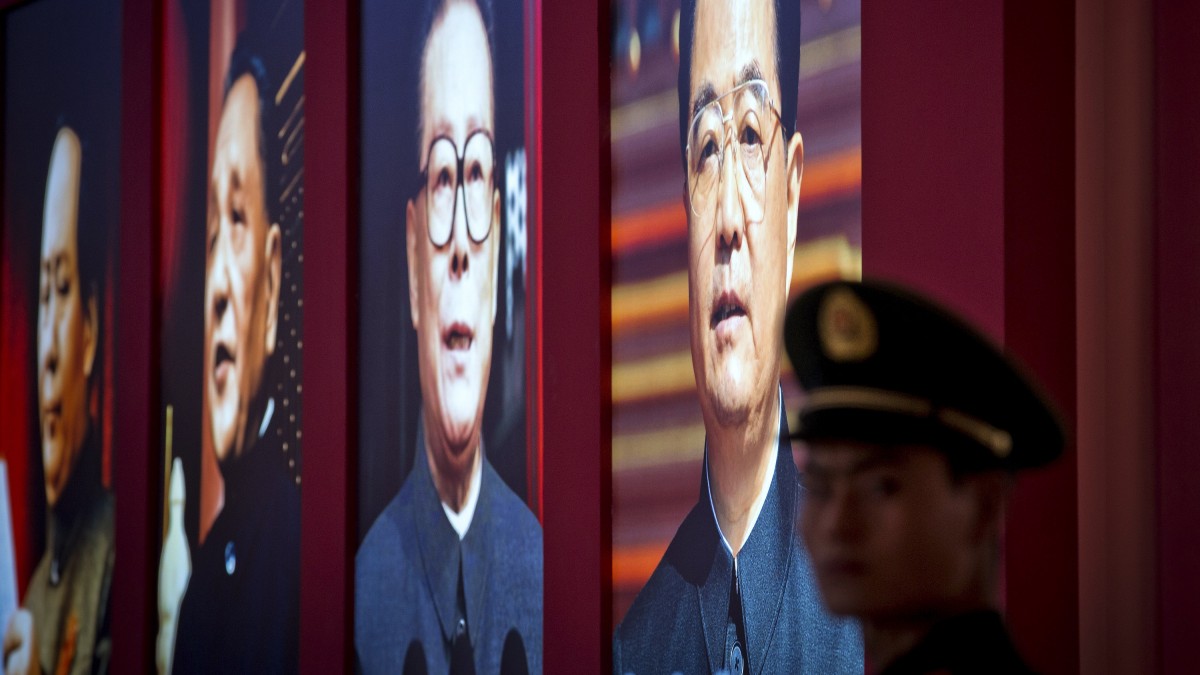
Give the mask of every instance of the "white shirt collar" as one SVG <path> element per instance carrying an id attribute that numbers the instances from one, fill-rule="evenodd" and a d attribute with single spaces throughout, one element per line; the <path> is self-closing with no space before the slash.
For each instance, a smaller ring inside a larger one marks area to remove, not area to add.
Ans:
<path id="1" fill-rule="evenodd" d="M 268 400 L 264 414 L 258 432 L 258 437 L 261 438 L 265 435 L 269 427 L 275 407 L 274 399 L 271 396 Z"/>
<path id="2" fill-rule="evenodd" d="M 765 503 L 774 475 L 777 466 L 779 441 L 779 426 L 776 424 L 771 447 L 773 449 L 769 454 L 769 466 L 766 479 L 751 506 L 743 545 L 749 538 Z M 715 503 L 712 496 L 711 481 L 708 471 L 708 450 L 706 441 L 705 450 L 705 482 L 708 489 L 708 493 L 712 515 L 721 543 L 733 559 L 735 572 L 737 568 L 737 557 L 733 555 L 732 548 L 721 529 L 715 510 Z M 780 414 L 784 414 L 781 387 L 779 393 Z"/>
<path id="3" fill-rule="evenodd" d="M 456 512 L 444 502 L 440 502 L 450 524 L 458 535 L 460 541 L 464 538 L 470 527 L 477 504 L 480 491 L 482 471 L 482 444 L 477 453 L 466 501 L 461 511 Z"/>

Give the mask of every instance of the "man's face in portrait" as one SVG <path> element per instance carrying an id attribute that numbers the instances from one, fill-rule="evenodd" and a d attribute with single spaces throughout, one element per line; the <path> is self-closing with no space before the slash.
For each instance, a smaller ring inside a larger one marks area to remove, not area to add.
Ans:
<path id="1" fill-rule="evenodd" d="M 80 276 L 77 238 L 81 156 L 81 143 L 73 131 L 63 127 L 54 143 L 47 180 L 39 270 L 38 333 L 38 403 L 46 497 L 49 506 L 54 507 L 69 481 L 88 432 L 88 383 L 95 357 L 97 318 L 96 298 L 84 287 Z"/>
<path id="2" fill-rule="evenodd" d="M 479 439 L 489 376 L 496 303 L 495 290 L 499 233 L 499 194 L 494 181 L 492 66 L 484 23 L 474 2 L 450 1 L 433 24 L 425 48 L 421 73 L 420 142 L 422 181 L 407 209 L 407 243 L 412 321 L 417 333 L 419 370 L 428 444 L 441 471 L 462 475 L 470 468 Z"/>
<path id="3" fill-rule="evenodd" d="M 264 193 L 264 169 L 259 151 L 259 93 L 254 78 L 246 74 L 234 82 L 227 95 L 218 128 L 209 189 L 205 299 L 205 388 L 215 453 L 222 465 L 242 455 L 256 430 L 250 428 L 251 407 L 261 389 L 265 363 L 274 350 L 281 267 L 280 227 L 269 222 Z"/>
<path id="4" fill-rule="evenodd" d="M 990 543 L 997 535 L 1002 508 L 996 496 L 1002 481 L 995 472 L 954 478 L 943 454 L 923 445 L 889 448 L 853 443 L 816 442 L 811 445 L 803 480 L 808 491 L 800 528 L 811 557 L 824 602 L 833 613 L 875 620 L 919 616 L 931 610 L 952 608 L 958 598 L 968 597 L 979 580 L 977 572 L 981 557 L 993 554 Z"/>
<path id="5" fill-rule="evenodd" d="M 692 360 L 706 422 L 728 428 L 741 427 L 754 411 L 768 409 L 775 397 L 781 349 L 782 323 L 790 280 L 796 210 L 803 153 L 799 133 L 789 139 L 779 117 L 780 89 L 776 66 L 775 14 L 772 0 L 699 0 L 696 7 L 691 58 L 685 194 L 688 206 L 689 301 Z"/>

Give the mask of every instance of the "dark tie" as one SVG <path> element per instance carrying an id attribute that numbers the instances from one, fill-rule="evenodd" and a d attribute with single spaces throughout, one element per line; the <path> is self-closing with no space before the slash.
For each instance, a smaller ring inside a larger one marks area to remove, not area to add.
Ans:
<path id="1" fill-rule="evenodd" d="M 742 675 L 749 672 L 749 665 L 746 656 L 746 637 L 736 562 L 735 562 L 731 586 L 729 606 L 729 617 L 727 627 L 725 658 L 725 670 L 734 675 Z"/>
<path id="2" fill-rule="evenodd" d="M 449 672 L 453 675 L 474 675 L 475 670 L 467 623 L 461 548 L 460 544 L 459 569 L 457 595 L 457 619 L 451 645 L 451 655 Z"/>

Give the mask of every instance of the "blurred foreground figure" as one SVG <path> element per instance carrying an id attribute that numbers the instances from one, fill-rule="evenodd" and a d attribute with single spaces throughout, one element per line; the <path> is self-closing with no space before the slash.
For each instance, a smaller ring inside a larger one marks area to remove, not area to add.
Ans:
<path id="1" fill-rule="evenodd" d="M 832 613 L 861 619 L 869 673 L 1030 673 L 1015 649 L 996 606 L 1000 538 L 1004 513 L 1015 472 L 1048 464 L 1062 452 L 1065 437 L 1059 420 L 1044 397 L 1011 360 L 971 327 L 925 300 L 896 287 L 880 283 L 833 282 L 819 286 L 802 295 L 788 313 L 784 329 L 787 350 L 806 395 L 796 436 L 809 444 L 802 480 L 809 493 L 800 528 L 812 558 L 822 598 Z"/>

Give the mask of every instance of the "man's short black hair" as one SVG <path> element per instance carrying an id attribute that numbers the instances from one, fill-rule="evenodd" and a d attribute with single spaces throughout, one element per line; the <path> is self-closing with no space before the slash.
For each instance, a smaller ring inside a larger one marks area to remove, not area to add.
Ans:
<path id="1" fill-rule="evenodd" d="M 275 204 L 276 200 L 268 198 L 274 185 L 275 172 L 269 159 L 273 154 L 269 152 L 273 136 L 265 131 L 269 114 L 273 109 L 273 101 L 270 96 L 270 82 L 266 66 L 263 59 L 251 43 L 249 31 L 244 31 L 238 38 L 232 54 L 223 89 L 223 99 L 227 100 L 230 91 L 240 78 L 249 74 L 256 84 L 258 103 L 258 118 L 255 123 L 257 152 L 262 174 L 263 202 L 269 224 L 276 222 Z"/>
<path id="2" fill-rule="evenodd" d="M 416 113 L 415 141 L 413 145 L 415 149 L 415 166 L 419 166 L 425 159 L 426 148 L 421 145 L 424 121 L 421 114 L 421 103 L 424 93 L 423 71 L 425 49 L 435 21 L 444 13 L 445 9 L 453 0 L 423 0 L 420 7 L 419 20 L 416 25 L 417 29 L 414 35 L 416 39 L 412 40 L 413 50 L 410 62 L 417 69 L 413 81 L 415 88 L 414 102 Z M 489 59 L 494 70 L 495 61 L 494 28 L 494 14 L 491 0 L 473 0 L 482 18 L 487 37 Z M 495 72 L 492 76 L 493 87 L 495 82 Z"/>
<path id="3" fill-rule="evenodd" d="M 799 0 L 774 0 L 776 20 L 775 33 L 776 62 L 781 100 L 777 102 L 784 130 L 785 146 L 795 129 L 799 73 L 800 50 L 799 46 L 801 25 Z M 677 86 L 680 130 L 680 154 L 686 171 L 686 158 L 687 136 L 692 117 L 690 83 L 691 54 L 693 41 L 696 0 L 683 0 L 681 4 L 679 34 L 679 56 L 680 62 Z"/>

